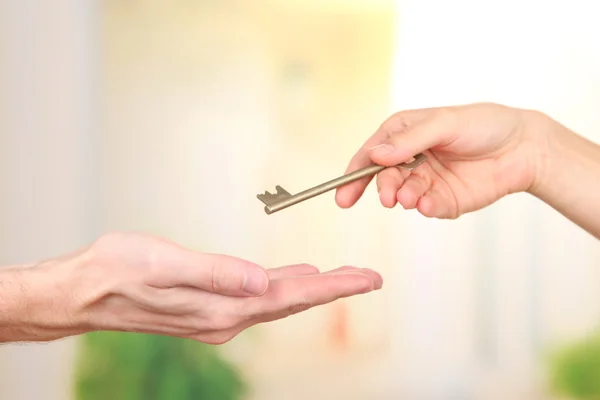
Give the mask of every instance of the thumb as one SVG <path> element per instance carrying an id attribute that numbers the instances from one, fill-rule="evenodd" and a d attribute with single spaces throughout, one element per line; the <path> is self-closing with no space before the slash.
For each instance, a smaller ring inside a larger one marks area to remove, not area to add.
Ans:
<path id="1" fill-rule="evenodd" d="M 449 127 L 443 125 L 443 121 L 438 118 L 430 118 L 418 123 L 400 132 L 394 133 L 383 143 L 374 147 L 369 150 L 369 156 L 374 163 L 383 166 L 392 166 L 409 161 L 416 155 L 442 143 L 447 142 L 447 132 L 450 132 Z"/>
<path id="2" fill-rule="evenodd" d="M 161 272 L 155 276 L 154 286 L 163 287 L 185 286 L 229 296 L 261 296 L 266 292 L 269 282 L 266 270 L 257 264 L 232 256 L 217 254 L 199 253 L 188 250 L 177 249 L 170 253 L 169 257 L 162 260 L 163 264 L 156 269 Z"/>
<path id="3" fill-rule="evenodd" d="M 204 254 L 206 264 L 203 265 L 209 266 L 206 282 L 210 282 L 210 288 L 213 292 L 225 295 L 242 296 L 262 296 L 266 291 L 269 284 L 269 279 L 266 270 L 258 265 L 251 262 L 230 256 L 220 255 L 212 255 Z"/>

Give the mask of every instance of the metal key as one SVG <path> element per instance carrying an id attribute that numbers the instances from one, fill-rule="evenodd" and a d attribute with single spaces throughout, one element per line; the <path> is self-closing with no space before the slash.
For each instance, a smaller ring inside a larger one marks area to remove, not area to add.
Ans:
<path id="1" fill-rule="evenodd" d="M 276 193 L 272 194 L 267 191 L 263 194 L 258 194 L 257 198 L 265 204 L 264 211 L 269 215 L 309 199 L 337 188 L 341 186 L 355 181 L 362 178 L 374 175 L 388 167 L 377 165 L 371 165 L 364 168 L 342 176 L 301 192 L 293 195 L 280 186 L 276 185 Z M 426 156 L 420 153 L 415 156 L 411 162 L 398 164 L 397 167 L 408 170 L 412 170 L 427 160 Z"/>

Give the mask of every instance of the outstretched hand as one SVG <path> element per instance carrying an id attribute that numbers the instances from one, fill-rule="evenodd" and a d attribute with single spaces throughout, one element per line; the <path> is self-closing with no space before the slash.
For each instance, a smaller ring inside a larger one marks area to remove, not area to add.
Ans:
<path id="1" fill-rule="evenodd" d="M 104 236 L 87 248 L 68 256 L 51 260 L 29 267 L 0 271 L 0 281 L 12 278 L 15 286 L 28 288 L 11 302 L 4 301 L 13 316 L 9 332 L 0 323 L 0 340 L 5 341 L 46 341 L 86 332 L 107 330 L 136 332 L 175 336 L 215 344 L 227 342 L 245 329 L 256 324 L 280 319 L 341 298 L 366 293 L 382 287 L 381 275 L 371 270 L 347 267 L 323 273 L 313 266 L 302 264 L 266 270 L 255 264 L 235 257 L 194 252 L 160 238 L 137 234 L 117 233 Z M 26 312 L 19 307 L 27 307 Z"/>

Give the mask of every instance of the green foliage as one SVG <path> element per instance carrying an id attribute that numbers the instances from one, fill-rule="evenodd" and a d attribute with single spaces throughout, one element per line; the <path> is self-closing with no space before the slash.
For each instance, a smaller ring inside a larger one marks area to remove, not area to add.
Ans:
<path id="1" fill-rule="evenodd" d="M 558 394 L 565 395 L 573 399 L 586 400 L 600 400 L 600 332 L 595 335 L 561 349 L 556 355 L 551 365 L 551 370 L 550 377 L 553 388 Z"/>
<path id="2" fill-rule="evenodd" d="M 212 400 L 239 400 L 247 389 L 237 370 L 219 355 L 218 347 L 203 344 L 189 340 L 162 336 L 112 332 L 95 332 L 84 336 L 77 365 L 75 395 L 78 400 Z"/>

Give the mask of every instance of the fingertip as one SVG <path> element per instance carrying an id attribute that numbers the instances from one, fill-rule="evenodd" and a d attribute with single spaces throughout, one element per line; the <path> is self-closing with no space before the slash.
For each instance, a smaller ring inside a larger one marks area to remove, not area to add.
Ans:
<path id="1" fill-rule="evenodd" d="M 335 196 L 335 201 L 338 206 L 343 209 L 347 209 L 352 207 L 358 200 L 358 196 L 353 194 L 353 188 L 349 187 L 341 187 L 337 189 Z"/>
<path id="2" fill-rule="evenodd" d="M 338 297 L 346 297 L 358 294 L 367 293 L 374 290 L 375 284 L 370 274 L 359 268 L 353 267 L 343 267 L 324 273 L 327 275 L 335 275 L 337 283 L 343 285 Z"/>
<path id="3" fill-rule="evenodd" d="M 382 288 L 383 284 L 383 279 L 381 275 L 377 272 L 371 269 L 363 268 L 358 271 L 359 272 L 363 274 L 369 278 L 372 284 L 373 288 L 373 290 L 378 290 Z"/>
<path id="4" fill-rule="evenodd" d="M 400 189 L 397 193 L 397 200 L 400 205 L 406 210 L 410 208 L 409 206 L 412 201 L 412 195 L 409 191 Z"/>
<path id="5" fill-rule="evenodd" d="M 390 167 L 394 166 L 400 163 L 408 161 L 408 160 L 415 155 L 409 155 L 405 154 L 407 150 L 400 149 L 389 143 L 385 143 L 374 147 L 369 150 L 369 157 L 372 162 L 378 165 Z"/>
<path id="6" fill-rule="evenodd" d="M 364 268 L 360 270 L 369 277 L 373 284 L 373 288 L 374 290 L 378 290 L 382 288 L 383 284 L 383 277 L 377 272 L 371 269 Z"/>
<path id="7" fill-rule="evenodd" d="M 346 209 L 350 207 L 350 205 L 347 199 L 340 195 L 336 194 L 335 198 L 335 202 L 338 207 L 342 209 Z"/>
<path id="8" fill-rule="evenodd" d="M 412 188 L 406 187 L 398 191 L 397 196 L 397 201 L 402 205 L 405 210 L 412 210 L 418 207 L 419 202 L 422 197 L 422 194 L 416 193 Z"/>
<path id="9" fill-rule="evenodd" d="M 439 208 L 439 206 L 435 204 L 434 200 L 430 197 L 424 196 L 418 200 L 417 205 L 417 209 L 424 217 L 433 218 L 440 214 L 436 208 Z"/>
<path id="10" fill-rule="evenodd" d="M 377 272 L 371 269 L 365 268 L 361 268 L 349 266 L 344 266 L 332 271 L 332 272 L 346 274 L 350 273 L 351 274 L 360 274 L 367 277 L 371 283 L 372 289 L 370 290 L 379 290 L 383 285 L 383 279 L 381 275 Z"/>
<path id="11" fill-rule="evenodd" d="M 373 270 L 369 270 L 373 276 L 374 291 L 375 290 L 379 290 L 382 288 L 383 284 L 383 277 L 377 272 Z"/>
<path id="12" fill-rule="evenodd" d="M 370 151 L 369 155 L 371 160 L 374 164 L 389 167 L 396 165 L 399 162 L 395 162 L 393 157 L 393 153 L 382 152 L 375 149 Z"/>
<path id="13" fill-rule="evenodd" d="M 395 192 L 393 189 L 388 188 L 384 188 L 380 191 L 379 195 L 381 204 L 385 207 L 391 209 L 395 207 L 397 203 Z"/>
<path id="14" fill-rule="evenodd" d="M 379 159 L 380 158 L 385 158 L 394 153 L 396 150 L 395 146 L 389 143 L 383 143 L 378 145 L 374 146 L 369 149 L 369 155 L 371 159 L 375 158 Z"/>
<path id="15" fill-rule="evenodd" d="M 375 282 L 367 275 L 358 271 L 354 272 L 348 272 L 348 274 L 352 274 L 360 277 L 360 278 L 355 285 L 357 293 L 362 294 L 368 293 L 375 290 Z"/>

